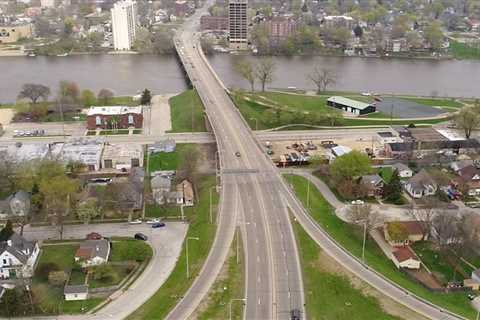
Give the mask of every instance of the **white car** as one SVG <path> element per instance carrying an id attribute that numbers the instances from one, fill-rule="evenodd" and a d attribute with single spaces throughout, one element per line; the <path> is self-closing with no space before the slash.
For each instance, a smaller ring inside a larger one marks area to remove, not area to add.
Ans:
<path id="1" fill-rule="evenodd" d="M 363 205 L 364 203 L 364 201 L 360 200 L 354 200 L 350 203 L 353 205 Z"/>
<path id="2" fill-rule="evenodd" d="M 373 95 L 369 92 L 362 92 L 361 95 L 364 96 L 370 96 Z"/>
<path id="3" fill-rule="evenodd" d="M 136 219 L 129 222 L 131 224 L 141 224 L 142 222 L 142 220 L 140 219 Z"/>
<path id="4" fill-rule="evenodd" d="M 145 223 L 149 224 L 153 224 L 161 222 L 162 219 L 160 218 L 154 218 L 149 220 Z"/>

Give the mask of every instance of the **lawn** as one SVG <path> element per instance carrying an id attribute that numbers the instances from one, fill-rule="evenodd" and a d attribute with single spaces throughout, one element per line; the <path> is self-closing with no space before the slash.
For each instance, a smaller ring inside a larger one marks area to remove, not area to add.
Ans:
<path id="1" fill-rule="evenodd" d="M 480 46 L 470 46 L 470 45 L 451 40 L 450 43 L 450 50 L 455 58 L 460 59 L 480 59 Z"/>
<path id="2" fill-rule="evenodd" d="M 441 306 L 451 311 L 473 319 L 475 315 L 475 311 L 471 306 L 465 292 L 444 294 L 431 292 L 411 280 L 405 275 L 397 270 L 393 263 L 387 259 L 374 241 L 369 238 L 366 243 L 365 259 L 370 266 L 391 280 L 421 297 L 428 300 L 433 303 Z M 332 209 L 316 188 L 310 189 L 310 214 L 333 238 L 351 253 L 357 257 L 361 257 L 362 247 L 362 235 L 361 228 L 347 224 L 338 218 L 334 213 Z M 305 178 L 297 176 L 288 175 L 284 177 L 293 187 L 299 199 L 305 204 L 307 191 Z"/>
<path id="3" fill-rule="evenodd" d="M 129 239 L 128 240 L 112 241 L 112 247 L 111 252 L 110 261 L 114 262 L 125 261 L 133 261 L 142 262 L 148 259 L 152 256 L 152 250 L 150 246 L 144 242 L 139 240 Z"/>
<path id="4" fill-rule="evenodd" d="M 127 135 L 129 134 L 129 130 L 127 129 L 121 129 L 117 130 L 104 130 L 100 131 L 100 135 Z"/>
<path id="5" fill-rule="evenodd" d="M 378 300 L 374 297 L 365 295 L 359 290 L 353 287 L 349 279 L 344 276 L 325 271 L 321 266 L 322 262 L 319 257 L 320 249 L 317 244 L 313 241 L 296 221 L 293 225 L 299 249 L 303 278 L 306 303 L 306 319 L 353 319 L 357 320 L 384 319 L 400 319 L 384 312 L 381 307 Z"/>
<path id="6" fill-rule="evenodd" d="M 155 218 L 164 217 L 162 218 L 169 217 L 177 217 L 181 216 L 181 210 L 179 206 L 159 206 L 155 204 L 147 204 L 146 206 L 145 213 L 146 217 L 157 217 Z M 187 211 L 191 211 L 193 209 L 190 207 L 184 207 L 184 215 L 188 215 Z"/>
<path id="7" fill-rule="evenodd" d="M 133 270 L 135 266 L 115 265 L 111 265 L 113 270 L 111 275 L 112 276 L 100 279 L 94 279 L 93 275 L 89 279 L 89 288 L 107 287 L 117 285 L 123 281 Z"/>
<path id="8" fill-rule="evenodd" d="M 134 101 L 132 96 L 115 96 L 117 97 L 113 97 L 106 102 L 108 103 L 104 103 L 104 101 L 96 99 L 94 103 L 93 102 L 93 106 L 136 106 L 140 104 L 140 100 Z"/>
<path id="9" fill-rule="evenodd" d="M 158 153 L 150 156 L 149 164 L 148 168 L 150 172 L 161 170 L 175 170 L 180 169 L 183 163 L 182 160 L 185 158 L 185 154 L 197 148 L 196 144 L 177 144 L 174 152 L 167 153 L 163 152 Z"/>
<path id="10" fill-rule="evenodd" d="M 57 245 L 41 246 L 41 255 L 38 264 L 37 268 L 44 264 L 53 263 L 57 265 L 61 270 L 71 270 L 74 260 L 75 253 L 78 247 L 78 244 L 63 244 L 61 245 Z"/>
<path id="11" fill-rule="evenodd" d="M 198 187 L 199 193 L 199 200 L 192 211 L 186 211 L 188 220 L 190 221 L 187 237 L 199 237 L 200 241 L 189 241 L 189 250 L 190 278 L 186 279 L 185 243 L 181 253 L 174 269 L 162 287 L 143 305 L 127 318 L 130 319 L 163 319 L 185 293 L 191 285 L 199 272 L 209 252 L 215 235 L 215 225 L 209 223 L 209 191 L 210 187 L 215 185 L 215 176 L 205 176 L 200 179 Z M 218 202 L 218 195 L 214 193 L 213 201 L 215 206 Z"/>
<path id="12" fill-rule="evenodd" d="M 189 90 L 169 99 L 172 126 L 172 130 L 169 132 L 203 132 L 207 131 L 205 125 L 205 120 L 203 103 L 201 102 L 200 98 L 195 90 Z"/>

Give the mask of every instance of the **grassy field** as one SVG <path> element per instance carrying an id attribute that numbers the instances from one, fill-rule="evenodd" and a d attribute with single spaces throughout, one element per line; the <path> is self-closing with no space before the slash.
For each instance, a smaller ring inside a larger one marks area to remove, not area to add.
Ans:
<path id="1" fill-rule="evenodd" d="M 238 265 L 235 253 L 236 247 L 236 243 L 234 242 L 230 251 L 230 255 L 223 268 L 225 269 L 224 273 L 219 276 L 215 282 L 210 292 L 208 299 L 208 303 L 205 308 L 200 311 L 196 318 L 200 320 L 221 319 L 229 319 L 229 302 L 233 299 L 244 298 L 244 271 L 243 250 L 240 244 L 239 249 L 239 261 Z M 232 312 L 231 319 L 236 319 L 241 320 L 242 318 L 244 307 L 242 301 L 234 301 L 232 304 Z"/>
<path id="2" fill-rule="evenodd" d="M 317 244 L 313 241 L 297 222 L 294 222 L 294 229 L 300 253 L 300 259 L 302 267 L 306 304 L 306 318 L 311 319 L 322 319 L 326 320 L 343 319 L 368 320 L 373 319 L 400 319 L 384 312 L 381 307 L 378 301 L 375 297 L 365 295 L 359 290 L 353 287 L 349 279 L 344 276 L 329 272 L 322 267 L 322 262 L 319 257 L 320 249 Z"/>
<path id="3" fill-rule="evenodd" d="M 142 241 L 131 239 L 127 239 L 129 240 L 115 241 L 112 242 L 112 247 L 110 261 L 114 262 L 119 261 L 133 261 L 142 262 L 148 259 L 152 256 L 152 251 L 151 247 Z"/>
<path id="4" fill-rule="evenodd" d="M 480 59 L 480 46 L 477 45 L 477 47 L 471 46 L 455 41 L 450 40 L 450 49 L 454 57 L 458 59 Z"/>
<path id="5" fill-rule="evenodd" d="M 66 245 L 44 246 L 41 249 L 41 255 L 38 264 L 39 267 L 43 264 L 53 263 L 57 265 L 62 270 L 69 270 L 72 266 L 76 250 L 78 248 L 78 244 Z"/>
<path id="6" fill-rule="evenodd" d="M 190 278 L 186 279 L 185 243 L 183 246 L 177 264 L 167 280 L 159 290 L 147 302 L 127 318 L 130 319 L 163 319 L 171 309 L 185 293 L 191 285 L 201 268 L 207 256 L 213 241 L 215 234 L 215 225 L 209 223 L 209 191 L 210 187 L 215 185 L 215 176 L 203 176 L 198 186 L 199 194 L 199 200 L 192 210 L 185 211 L 190 224 L 186 237 L 199 237 L 199 241 L 189 241 L 189 250 Z M 218 202 L 218 195 L 214 193 L 213 201 L 215 206 Z"/>
<path id="7" fill-rule="evenodd" d="M 93 276 L 89 278 L 89 288 L 107 287 L 117 285 L 124 279 L 128 276 L 133 269 L 133 267 L 126 266 L 122 265 L 112 265 L 112 274 L 108 277 L 100 279 L 95 279 Z"/>
<path id="8" fill-rule="evenodd" d="M 182 166 L 182 159 L 184 159 L 184 155 L 189 152 L 196 148 L 196 144 L 177 144 L 174 152 L 167 153 L 163 152 L 155 154 L 150 156 L 149 166 L 148 167 L 150 172 L 161 170 L 176 170 Z"/>
<path id="9" fill-rule="evenodd" d="M 172 130 L 169 132 L 203 132 L 207 131 L 205 125 L 204 110 L 203 105 L 196 91 L 192 90 L 188 90 L 176 96 L 172 97 L 169 101 L 171 113 Z"/>
<path id="10" fill-rule="evenodd" d="M 447 294 L 437 293 L 433 293 L 424 288 L 420 285 L 412 281 L 405 275 L 398 271 L 392 262 L 385 257 L 383 253 L 374 241 L 369 238 L 366 243 L 365 259 L 370 266 L 394 282 L 433 303 L 455 312 L 471 319 L 475 317 L 475 311 L 470 304 L 466 293 L 451 293 Z M 347 224 L 338 218 L 334 213 L 332 209 L 316 188 L 310 190 L 310 214 L 326 231 L 351 253 L 357 257 L 361 257 L 362 247 L 362 232 L 361 228 Z M 284 177 L 293 187 L 299 199 L 305 204 L 306 202 L 307 186 L 305 178 L 297 176 L 288 175 Z"/>

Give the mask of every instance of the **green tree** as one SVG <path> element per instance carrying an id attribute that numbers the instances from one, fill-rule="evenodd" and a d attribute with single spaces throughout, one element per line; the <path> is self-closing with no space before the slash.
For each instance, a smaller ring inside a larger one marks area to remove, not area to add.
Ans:
<path id="1" fill-rule="evenodd" d="M 480 124 L 480 118 L 479 109 L 475 107 L 463 107 L 460 111 L 455 118 L 455 122 L 458 127 L 463 130 L 466 138 L 469 139 L 473 130 L 477 128 Z"/>
<path id="2" fill-rule="evenodd" d="M 96 280 L 102 280 L 104 281 L 109 280 L 113 282 L 117 280 L 118 280 L 118 275 L 110 264 L 102 264 L 92 269 L 93 273 L 93 278 Z"/>
<path id="3" fill-rule="evenodd" d="M 152 53 L 153 51 L 153 42 L 152 33 L 148 30 L 145 28 L 139 28 L 136 34 L 134 45 L 135 50 L 142 53 Z"/>
<path id="4" fill-rule="evenodd" d="M 444 36 L 439 22 L 435 21 L 434 21 L 427 26 L 424 31 L 424 36 L 426 40 L 431 46 L 433 49 L 437 50 L 441 48 Z"/>
<path id="5" fill-rule="evenodd" d="M 63 31 L 65 36 L 69 36 L 72 34 L 75 23 L 74 19 L 70 17 L 66 17 L 64 20 L 64 29 Z"/>
<path id="6" fill-rule="evenodd" d="M 83 104 L 85 107 L 89 107 L 95 104 L 96 103 L 96 99 L 95 95 L 91 90 L 87 89 L 86 89 L 82 91 L 81 96 L 81 100 Z"/>
<path id="7" fill-rule="evenodd" d="M 333 176 L 336 181 L 348 180 L 352 180 L 366 174 L 370 173 L 372 170 L 370 160 L 367 155 L 355 150 L 349 153 L 336 158 L 332 164 L 330 168 L 331 172 Z"/>
<path id="8" fill-rule="evenodd" d="M 141 105 L 149 105 L 151 104 L 151 100 L 152 98 L 150 90 L 146 89 L 144 89 L 141 96 L 141 102 L 140 100 Z"/>
<path id="9" fill-rule="evenodd" d="M 77 215 L 79 219 L 83 220 L 85 224 L 88 224 L 92 219 L 97 217 L 100 216 L 100 208 L 99 208 L 97 199 L 93 198 L 90 198 L 80 204 L 79 205 L 77 209 Z"/>
<path id="10" fill-rule="evenodd" d="M 0 231 L 0 242 L 8 240 L 10 237 L 14 232 L 12 222 L 9 220 L 7 220 L 7 222 L 5 226 Z"/>
<path id="11" fill-rule="evenodd" d="M 388 229 L 389 238 L 396 242 L 404 242 L 408 239 L 409 235 L 408 231 L 404 225 L 400 222 L 390 222 L 387 227 Z"/>
<path id="12" fill-rule="evenodd" d="M 168 30 L 162 30 L 155 32 L 153 35 L 153 50 L 155 53 L 162 54 L 169 54 L 174 53 L 175 49 L 173 41 L 173 33 Z"/>
<path id="13" fill-rule="evenodd" d="M 387 200 L 394 203 L 401 201 L 402 197 L 402 186 L 398 170 L 395 169 L 391 177 L 389 182 L 384 185 L 383 192 L 383 197 Z"/>
<path id="14" fill-rule="evenodd" d="M 61 80 L 59 84 L 59 96 L 60 100 L 70 99 L 74 101 L 78 99 L 80 92 L 80 90 L 78 84 L 72 81 Z"/>
<path id="15" fill-rule="evenodd" d="M 256 67 L 255 74 L 261 85 L 262 91 L 263 93 L 265 90 L 265 86 L 273 81 L 274 74 L 275 70 L 275 64 L 273 60 L 269 58 L 262 58 L 258 63 Z"/>

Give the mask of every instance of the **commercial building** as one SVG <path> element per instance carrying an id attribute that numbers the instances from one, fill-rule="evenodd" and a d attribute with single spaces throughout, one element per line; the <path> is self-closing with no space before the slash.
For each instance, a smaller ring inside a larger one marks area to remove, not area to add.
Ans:
<path id="1" fill-rule="evenodd" d="M 231 49 L 238 50 L 242 50 L 247 49 L 248 41 L 248 33 L 247 10 L 248 4 L 247 0 L 230 0 L 228 4 L 229 35 L 229 44 Z"/>
<path id="2" fill-rule="evenodd" d="M 54 8 L 56 4 L 56 1 L 54 0 L 40 0 L 40 4 L 42 8 Z"/>
<path id="3" fill-rule="evenodd" d="M 135 40 L 136 35 L 137 19 L 137 7 L 135 1 L 126 0 L 124 1 L 120 1 L 114 4 L 114 6 L 111 10 L 112 26 L 114 45 L 115 50 L 130 50 Z"/>
<path id="4" fill-rule="evenodd" d="M 102 162 L 102 167 L 105 169 L 128 170 L 135 167 L 143 167 L 143 161 L 144 157 L 143 146 L 136 144 L 106 144 L 103 151 Z"/>
<path id="5" fill-rule="evenodd" d="M 132 107 L 128 106 L 102 106 L 98 107 L 91 107 L 87 114 L 87 130 L 104 129 L 126 129 L 131 127 L 136 128 L 142 128 L 143 124 L 142 106 L 136 106 Z"/>
<path id="6" fill-rule="evenodd" d="M 339 96 L 333 96 L 327 99 L 327 105 L 356 115 L 362 115 L 374 112 L 376 111 L 376 107 L 371 104 L 366 103 Z"/>
<path id="7" fill-rule="evenodd" d="M 265 22 L 269 35 L 272 40 L 281 40 L 287 37 L 291 36 L 296 32 L 298 25 L 297 21 L 292 17 L 274 17 L 270 20 Z"/>
<path id="8" fill-rule="evenodd" d="M 10 25 L 0 26 L 0 43 L 13 43 L 23 38 L 32 38 L 32 24 L 26 23 L 27 24 Z"/>
<path id="9" fill-rule="evenodd" d="M 224 31 L 229 30 L 229 21 L 227 17 L 213 16 L 205 15 L 200 18 L 200 22 L 201 30 L 203 31 L 207 30 L 216 31 Z"/>
<path id="10" fill-rule="evenodd" d="M 87 167 L 89 171 L 96 171 L 100 170 L 101 166 L 101 159 L 103 147 L 103 140 L 97 139 L 92 139 L 85 138 L 81 139 L 75 139 L 62 145 L 58 145 L 61 149 L 57 158 L 64 163 L 75 162 L 81 163 Z"/>
<path id="11" fill-rule="evenodd" d="M 325 16 L 322 21 L 324 26 L 331 28 L 345 27 L 345 28 L 349 29 L 353 29 L 355 21 L 354 21 L 353 17 L 341 15 L 343 16 Z"/>

